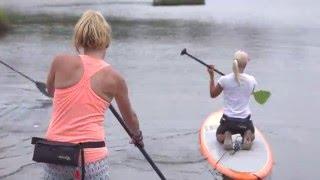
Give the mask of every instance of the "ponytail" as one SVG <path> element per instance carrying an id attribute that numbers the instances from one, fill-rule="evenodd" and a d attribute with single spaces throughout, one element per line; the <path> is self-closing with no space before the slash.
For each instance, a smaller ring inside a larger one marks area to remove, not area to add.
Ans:
<path id="1" fill-rule="evenodd" d="M 240 78 L 242 78 L 242 76 L 240 74 L 241 72 L 242 74 L 245 68 L 249 58 L 248 59 L 248 54 L 245 52 L 240 50 L 236 52 L 235 52 L 234 56 L 233 67 L 232 67 L 235 78 L 235 79 L 240 87 L 241 83 L 240 82 Z"/>
<path id="2" fill-rule="evenodd" d="M 235 79 L 240 87 L 240 75 L 238 63 L 237 59 L 235 59 L 233 63 L 233 67 L 232 67 L 235 78 Z"/>

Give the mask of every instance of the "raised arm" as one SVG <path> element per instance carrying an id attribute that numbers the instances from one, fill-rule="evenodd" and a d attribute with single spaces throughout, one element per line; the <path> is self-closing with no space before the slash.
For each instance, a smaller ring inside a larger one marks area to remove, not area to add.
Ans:
<path id="1" fill-rule="evenodd" d="M 211 98 L 214 98 L 220 95 L 223 89 L 219 84 L 215 85 L 214 78 L 214 65 L 210 65 L 209 64 L 210 68 L 208 68 L 208 72 L 210 77 L 209 88 Z"/>

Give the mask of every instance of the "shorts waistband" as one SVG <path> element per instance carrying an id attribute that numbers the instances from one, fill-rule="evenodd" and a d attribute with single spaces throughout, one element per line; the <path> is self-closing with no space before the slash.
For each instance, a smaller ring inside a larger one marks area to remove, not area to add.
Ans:
<path id="1" fill-rule="evenodd" d="M 238 118 L 230 117 L 224 114 L 223 114 L 222 118 L 227 121 L 231 121 L 242 122 L 250 121 L 251 119 L 251 115 L 249 115 L 245 118 Z"/>

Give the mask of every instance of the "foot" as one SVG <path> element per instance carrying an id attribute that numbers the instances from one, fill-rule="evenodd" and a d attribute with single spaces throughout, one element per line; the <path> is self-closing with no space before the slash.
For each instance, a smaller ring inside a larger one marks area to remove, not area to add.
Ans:
<path id="1" fill-rule="evenodd" d="M 252 140 L 253 134 L 250 130 L 248 130 L 244 133 L 243 140 L 242 149 L 245 150 L 249 150 L 251 149 L 253 138 Z"/>
<path id="2" fill-rule="evenodd" d="M 227 130 L 224 134 L 225 138 L 224 139 L 224 143 L 223 143 L 225 151 L 226 150 L 232 150 L 233 148 L 232 138 L 232 134 L 228 131 Z"/>

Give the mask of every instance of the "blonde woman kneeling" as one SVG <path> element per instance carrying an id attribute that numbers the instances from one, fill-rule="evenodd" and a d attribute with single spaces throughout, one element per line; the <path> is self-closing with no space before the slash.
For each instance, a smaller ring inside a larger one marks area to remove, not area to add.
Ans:
<path id="1" fill-rule="evenodd" d="M 212 98 L 214 98 L 220 95 L 223 90 L 224 97 L 224 102 L 223 115 L 220 121 L 220 125 L 217 129 L 216 134 L 217 141 L 224 144 L 224 148 L 228 150 L 233 149 L 232 139 L 231 135 L 239 133 L 242 135 L 243 139 L 242 149 L 250 150 L 252 143 L 254 139 L 254 128 L 253 124 L 251 120 L 251 111 L 249 106 L 249 102 L 250 96 L 254 90 L 257 83 L 254 77 L 243 72 L 249 60 L 247 52 L 241 51 L 237 51 L 234 56 L 233 65 L 233 73 L 223 76 L 217 81 L 217 84 L 215 84 L 214 79 L 214 65 L 211 65 L 208 70 L 210 77 L 210 94 Z"/>

